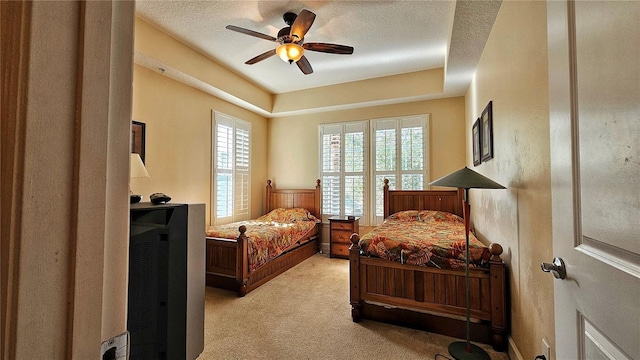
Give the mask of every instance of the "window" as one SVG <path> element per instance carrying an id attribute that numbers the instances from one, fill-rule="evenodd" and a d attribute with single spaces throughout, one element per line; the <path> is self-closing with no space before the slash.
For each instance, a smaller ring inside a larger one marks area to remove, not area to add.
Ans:
<path id="1" fill-rule="evenodd" d="M 365 166 L 366 146 L 366 122 L 320 125 L 320 146 L 322 193 L 322 203 L 323 213 L 328 216 L 335 215 L 348 215 L 363 216 L 365 212 L 365 178 L 366 170 Z"/>
<path id="2" fill-rule="evenodd" d="M 427 147 L 427 116 L 385 119 L 371 120 L 372 135 L 371 137 L 372 159 L 374 159 L 374 165 L 372 169 L 372 176 L 375 183 L 372 196 L 375 212 L 373 223 L 378 225 L 383 219 L 383 194 L 384 178 L 388 179 L 390 189 L 418 190 L 423 189 L 426 185 L 428 165 Z"/>
<path id="3" fill-rule="evenodd" d="M 220 224 L 249 219 L 250 199 L 250 140 L 251 128 L 250 123 L 242 121 L 220 113 L 214 112 L 212 143 L 213 174 L 212 209 L 212 224 Z"/>
<path id="4" fill-rule="evenodd" d="M 320 138 L 320 152 L 323 205 L 323 214 L 327 216 L 338 215 L 353 215 L 362 217 L 361 224 L 379 224 L 383 219 L 383 179 L 389 179 L 390 189 L 423 189 L 428 179 L 428 129 L 427 115 L 401 118 L 380 119 L 359 122 L 326 124 L 319 126 Z"/>

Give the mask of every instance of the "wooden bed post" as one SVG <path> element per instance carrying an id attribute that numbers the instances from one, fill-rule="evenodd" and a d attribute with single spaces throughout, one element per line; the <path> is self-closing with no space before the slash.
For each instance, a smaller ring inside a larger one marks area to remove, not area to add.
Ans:
<path id="1" fill-rule="evenodd" d="M 266 190 L 266 205 L 265 203 L 266 209 L 265 214 L 271 211 L 272 201 L 272 183 L 270 179 L 268 181 L 267 179 Z"/>
<path id="2" fill-rule="evenodd" d="M 464 188 L 457 188 L 457 191 L 458 201 L 456 202 L 455 213 L 461 216 L 463 216 L 463 205 L 465 197 L 464 196 Z"/>
<path id="3" fill-rule="evenodd" d="M 359 285 L 360 287 L 360 248 L 358 244 L 360 238 L 358 234 L 355 233 L 350 236 L 350 240 L 352 244 L 349 249 L 350 273 L 350 302 L 352 309 L 352 318 L 353 322 L 360 322 L 360 316 L 361 302 Z"/>
<path id="4" fill-rule="evenodd" d="M 507 340 L 506 336 L 507 330 L 507 324 L 506 285 L 506 270 L 505 265 L 500 256 L 503 251 L 502 246 L 496 243 L 490 244 L 490 251 L 492 255 L 489 262 L 490 274 L 491 332 L 491 342 L 495 351 L 504 351 L 506 348 Z"/>
<path id="5" fill-rule="evenodd" d="M 321 188 L 321 180 L 317 178 L 316 182 L 315 193 L 315 198 L 314 207 L 315 213 L 314 215 L 319 218 L 321 218 L 322 214 L 321 207 L 322 200 L 321 202 L 322 197 Z"/>
<path id="6" fill-rule="evenodd" d="M 314 200 L 314 209 L 315 213 L 314 214 L 318 219 L 322 219 L 322 199 L 321 180 L 317 178 L 316 183 Z M 318 239 L 317 240 L 317 251 L 322 253 L 322 223 L 318 223 L 316 226 L 317 228 Z"/>
<path id="7" fill-rule="evenodd" d="M 241 297 L 246 295 L 247 291 L 248 267 L 248 238 L 245 234 L 246 230 L 247 230 L 245 225 L 241 225 L 239 228 L 240 233 L 237 239 L 236 258 L 236 279 L 239 283 L 239 294 Z"/>
<path id="8" fill-rule="evenodd" d="M 384 181 L 383 192 L 384 210 L 383 219 L 387 219 L 391 214 L 389 214 L 389 187 L 388 182 L 389 184 L 389 180 L 385 178 Z"/>

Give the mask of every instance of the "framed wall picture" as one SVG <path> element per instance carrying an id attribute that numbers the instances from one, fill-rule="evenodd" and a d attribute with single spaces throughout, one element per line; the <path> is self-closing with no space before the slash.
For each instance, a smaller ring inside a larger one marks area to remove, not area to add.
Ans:
<path id="1" fill-rule="evenodd" d="M 481 145 L 481 136 L 480 117 L 475 122 L 472 129 L 473 143 L 473 163 L 475 167 L 482 163 L 480 151 Z"/>
<path id="2" fill-rule="evenodd" d="M 485 162 L 493 158 L 493 141 L 492 118 L 492 102 L 490 101 L 483 111 L 480 119 L 481 123 L 480 136 L 481 140 L 480 144 L 481 152 L 481 161 Z"/>
<path id="3" fill-rule="evenodd" d="M 146 127 L 145 123 L 140 122 L 136 121 L 132 121 L 131 130 L 131 152 L 139 154 L 144 164 L 145 161 L 145 127 Z"/>

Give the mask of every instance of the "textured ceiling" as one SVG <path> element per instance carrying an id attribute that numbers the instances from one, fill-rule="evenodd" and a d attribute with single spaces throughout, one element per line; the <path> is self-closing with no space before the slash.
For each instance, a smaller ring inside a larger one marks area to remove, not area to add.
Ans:
<path id="1" fill-rule="evenodd" d="M 463 95 L 472 77 L 501 2 L 496 1 L 185 1 L 143 0 L 136 2 L 138 16 L 162 29 L 171 35 L 274 94 L 354 81 L 437 68 L 446 68 L 445 90 L 441 97 Z M 306 51 L 305 54 L 314 70 L 313 74 L 303 75 L 295 64 L 291 65 L 274 56 L 254 65 L 244 65 L 245 61 L 275 47 L 276 43 L 225 29 L 225 25 L 235 25 L 276 37 L 277 31 L 286 26 L 281 16 L 288 11 L 298 13 L 304 8 L 316 13 L 315 21 L 305 37 L 305 42 L 323 42 L 354 46 L 353 55 L 339 55 Z"/>

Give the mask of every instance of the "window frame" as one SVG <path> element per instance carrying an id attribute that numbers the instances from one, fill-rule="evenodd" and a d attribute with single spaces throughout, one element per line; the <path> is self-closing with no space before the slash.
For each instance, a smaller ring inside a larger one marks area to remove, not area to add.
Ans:
<path id="1" fill-rule="evenodd" d="M 383 184 L 376 184 L 376 178 L 382 174 L 384 179 L 390 177 L 385 175 L 393 175 L 395 181 L 389 181 L 389 187 L 391 190 L 402 189 L 402 175 L 409 174 L 421 174 L 423 178 L 422 185 L 422 189 L 428 189 L 430 164 L 429 151 L 429 114 L 416 115 L 397 117 L 370 119 L 370 133 L 371 155 L 372 163 L 370 167 L 370 182 L 372 185 L 370 189 L 370 214 L 369 223 L 372 225 L 379 225 L 384 219 L 384 215 L 376 215 L 377 198 L 382 199 Z M 402 170 L 402 128 L 422 127 L 422 147 L 423 167 L 422 171 L 414 170 Z M 396 154 L 395 152 L 395 170 L 376 171 L 376 157 L 376 132 L 379 128 L 390 129 L 394 129 Z M 379 124 L 385 124 L 386 126 L 379 126 Z M 393 123 L 393 127 L 388 125 Z"/>
<path id="2" fill-rule="evenodd" d="M 401 184 L 402 174 L 422 174 L 422 189 L 428 189 L 430 178 L 430 163 L 429 114 L 420 114 L 416 115 L 371 119 L 355 121 L 319 124 L 319 178 L 323 180 L 323 221 L 327 221 L 328 217 L 336 215 L 345 216 L 345 176 L 346 172 L 344 168 L 345 162 L 345 148 L 344 150 L 346 128 L 355 124 L 364 128 L 364 152 L 363 156 L 364 162 L 364 175 L 363 184 L 364 188 L 363 211 L 360 222 L 364 226 L 374 226 L 380 224 L 384 218 L 376 215 L 376 193 L 383 188 L 376 189 L 376 176 L 384 173 L 393 174 Z M 325 154 L 323 140 L 323 135 L 329 133 L 337 133 L 339 128 L 340 138 L 340 170 L 338 174 L 340 185 L 339 189 L 340 203 L 340 214 L 327 213 L 324 204 L 324 192 L 327 185 L 324 180 L 327 175 L 322 167 Z M 382 172 L 376 171 L 375 157 L 376 153 L 376 143 L 375 136 L 378 125 L 383 123 L 392 124 L 395 132 L 395 159 L 396 165 L 395 170 L 388 172 Z M 402 170 L 402 128 L 422 127 L 422 157 L 423 170 Z"/>
<path id="3" fill-rule="evenodd" d="M 212 125 L 211 132 L 212 136 L 211 155 L 211 182 L 210 223 L 213 225 L 225 224 L 238 221 L 246 220 L 250 218 L 251 201 L 251 142 L 252 136 L 251 123 L 216 111 L 212 111 Z M 232 193 L 230 199 L 231 214 L 228 216 L 218 217 L 217 197 L 219 184 L 217 180 L 220 173 L 231 174 L 231 178 L 230 183 L 232 187 Z M 230 150 L 232 152 L 231 159 L 231 169 L 219 169 L 218 164 L 218 126 L 224 126 L 232 128 Z M 237 151 L 239 130 L 248 132 L 246 144 L 242 147 L 247 147 L 247 154 L 243 157 L 247 166 L 239 166 L 237 162 Z M 237 208 L 239 201 L 246 201 L 246 205 L 239 212 Z M 237 180 L 240 175 L 247 179 L 242 184 L 238 185 Z M 241 200 L 237 198 L 239 189 L 243 195 Z"/>
<path id="4" fill-rule="evenodd" d="M 319 146 L 319 178 L 322 179 L 322 212 L 323 222 L 327 220 L 329 216 L 341 216 L 352 215 L 346 211 L 346 205 L 345 180 L 346 176 L 362 176 L 363 186 L 363 214 L 358 216 L 363 218 L 367 215 L 368 201 L 367 188 L 368 190 L 368 158 L 369 154 L 368 147 L 368 120 L 360 120 L 362 121 L 341 122 L 337 123 L 319 124 L 319 138 L 318 142 Z M 337 174 L 339 180 L 340 210 L 338 214 L 330 213 L 326 213 L 324 203 L 325 192 L 329 188 L 324 177 L 334 173 L 324 171 L 324 140 L 323 138 L 325 134 L 337 134 L 340 133 L 340 170 Z M 344 144 L 346 144 L 345 137 L 347 133 L 356 133 L 361 131 L 363 135 L 363 167 L 362 171 L 346 171 L 345 166 L 345 151 Z"/>

